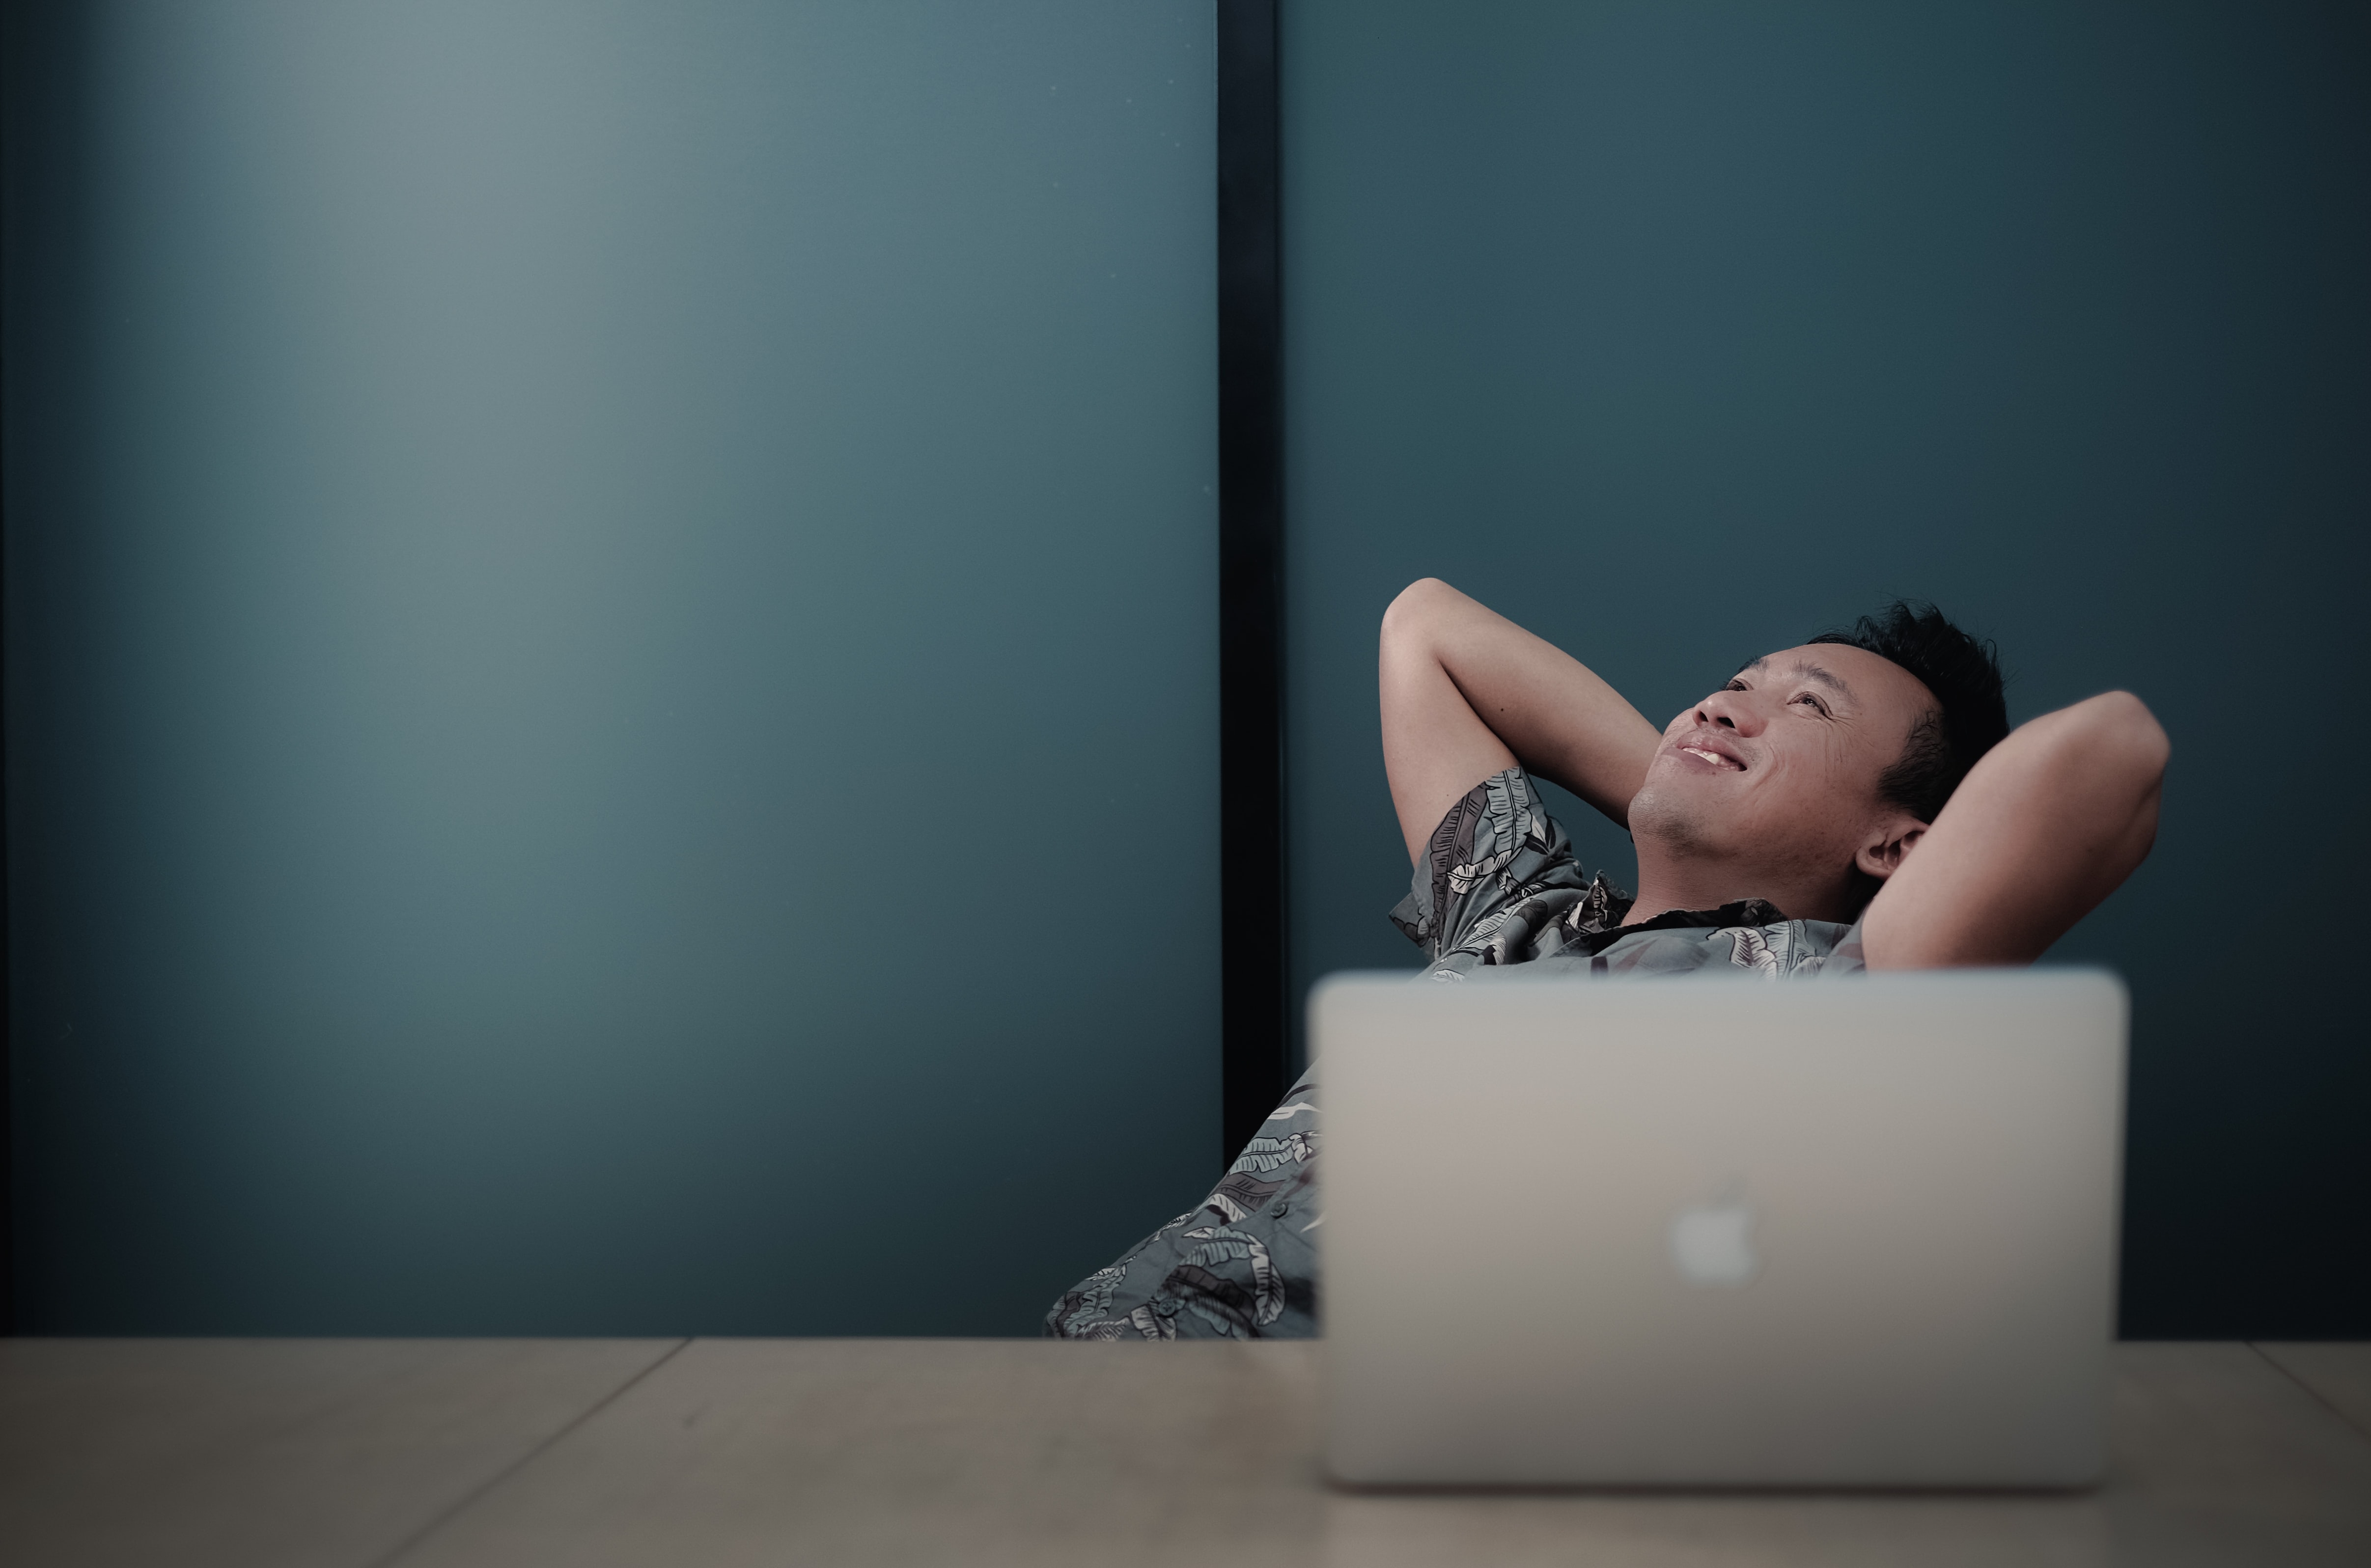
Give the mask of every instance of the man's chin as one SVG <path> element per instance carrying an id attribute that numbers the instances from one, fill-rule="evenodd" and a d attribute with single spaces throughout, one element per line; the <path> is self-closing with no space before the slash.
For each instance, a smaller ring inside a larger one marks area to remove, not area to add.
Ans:
<path id="1" fill-rule="evenodd" d="M 1652 778 L 1630 803 L 1627 824 L 1634 840 L 1653 839 L 1676 855 L 1701 856 L 1716 853 L 1723 836 L 1717 831 L 1720 814 L 1710 801 L 1705 801 L 1696 791 L 1671 788 L 1671 781 Z"/>

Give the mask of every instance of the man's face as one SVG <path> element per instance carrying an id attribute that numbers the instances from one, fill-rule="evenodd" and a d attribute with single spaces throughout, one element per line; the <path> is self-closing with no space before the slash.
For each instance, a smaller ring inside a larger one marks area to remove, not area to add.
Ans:
<path id="1" fill-rule="evenodd" d="M 1925 685 L 1889 660 L 1851 646 L 1821 644 L 1774 652 L 1742 669 L 1727 686 L 1680 714 L 1668 727 L 1628 814 L 1634 836 L 1655 836 L 1674 852 L 1757 862 L 1787 876 L 1827 870 L 1841 877 L 1873 828 L 1902 813 L 1879 799 L 1879 776 L 1901 756 L 1915 722 L 1937 705 Z"/>

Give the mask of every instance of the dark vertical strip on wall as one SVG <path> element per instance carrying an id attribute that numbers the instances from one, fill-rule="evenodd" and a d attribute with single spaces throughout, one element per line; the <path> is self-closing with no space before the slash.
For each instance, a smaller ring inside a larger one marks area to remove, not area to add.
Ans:
<path id="1" fill-rule="evenodd" d="M 1282 537 L 1279 213 L 1277 22 L 1274 0 L 1217 0 L 1221 872 L 1224 969 L 1222 1129 L 1229 1159 L 1262 1123 L 1285 1088 L 1287 1019 L 1282 754 Z"/>
<path id="2" fill-rule="evenodd" d="M 28 334 L 34 317 L 28 291 L 40 271 L 36 241 L 40 138 L 40 89 L 53 75 L 39 68 L 33 53 L 44 35 L 48 7 L 13 0 L 0 8 L 0 235 L 5 235 L 5 253 L 0 259 L 0 528 L 14 528 L 32 475 L 26 425 L 30 409 L 28 372 L 34 358 Z M 12 1068 L 8 1024 L 5 824 L 0 826 L 0 1333 L 13 1332 L 14 1185 Z M 0 692 L 6 691 L 6 548 L 0 547 Z M 6 724 L 0 721 L 0 825 L 6 823 Z"/>
<path id="3" fill-rule="evenodd" d="M 0 254 L 0 524 L 8 537 L 0 551 L 0 692 L 6 693 L 6 722 L 0 724 L 0 825 L 8 822 L 7 764 L 17 715 L 12 629 L 5 621 L 12 587 L 8 570 L 29 516 L 57 510 L 64 501 L 62 454 L 68 443 L 72 299 L 71 115 L 79 6 L 32 0 L 11 0 L 0 8 L 0 233 L 5 233 L 5 254 Z M 15 952 L 7 897 L 8 833 L 0 827 L 0 1333 L 15 1332 L 16 1163 L 12 986 Z"/>
<path id="4" fill-rule="evenodd" d="M 18 252 L 27 234 L 29 171 L 29 80 L 25 66 L 34 6 L 12 2 L 0 8 L 0 236 L 6 236 L 0 253 L 0 534 L 13 518 L 17 495 L 13 478 L 20 470 L 17 427 L 20 410 L 19 315 L 24 270 Z M 0 716 L 0 1335 L 13 1332 L 14 1203 L 11 1073 L 8 1028 L 6 869 L 6 723 Z M 6 692 L 6 548 L 0 543 L 0 693 Z"/>
<path id="5" fill-rule="evenodd" d="M 81 501 L 71 461 L 83 432 L 87 381 L 82 119 L 89 8 L 76 0 L 0 0 L 0 1334 L 27 1332 L 30 1314 L 19 1309 L 20 1259 L 29 1228 L 18 1226 L 26 1193 L 15 1181 L 25 1148 L 16 1135 L 19 1073 L 29 1068 L 17 1023 L 17 978 L 31 927 L 12 873 L 20 861 L 17 818 L 24 804 L 15 779 L 27 705 L 18 602 L 37 576 L 24 570 L 35 536 L 72 532 Z"/>

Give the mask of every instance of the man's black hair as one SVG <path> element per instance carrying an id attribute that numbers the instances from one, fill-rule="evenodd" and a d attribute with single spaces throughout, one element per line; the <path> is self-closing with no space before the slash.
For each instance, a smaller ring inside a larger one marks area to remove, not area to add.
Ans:
<path id="1" fill-rule="evenodd" d="M 1996 648 L 1989 641 L 1979 641 L 1951 623 L 1933 605 L 1896 601 L 1874 617 L 1862 616 L 1850 630 L 1831 630 L 1810 639 L 1811 643 L 1852 645 L 1883 657 L 1921 680 L 1938 704 L 1914 724 L 1902 755 L 1879 779 L 1880 797 L 1931 825 L 1959 783 L 1984 754 L 2009 732 Z"/>

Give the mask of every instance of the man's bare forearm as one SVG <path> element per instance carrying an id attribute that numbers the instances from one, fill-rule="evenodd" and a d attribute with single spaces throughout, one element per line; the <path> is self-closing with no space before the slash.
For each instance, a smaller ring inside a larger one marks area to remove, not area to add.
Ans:
<path id="1" fill-rule="evenodd" d="M 1889 969 L 2030 963 L 2125 880 L 2145 857 L 2154 840 L 2169 745 L 2162 728 L 2136 697 L 2114 691 L 2033 720 L 2011 733 L 1980 761 L 1871 904 L 1863 922 L 1868 967 Z"/>
<path id="2" fill-rule="evenodd" d="M 1378 669 L 1384 752 L 1395 807 L 1412 860 L 1419 857 L 1440 818 L 1475 784 L 1518 762 L 1532 772 L 1571 790 L 1622 824 L 1660 739 L 1660 732 L 1607 684 L 1573 658 L 1439 580 L 1425 579 L 1405 589 L 1387 610 L 1382 625 Z"/>

